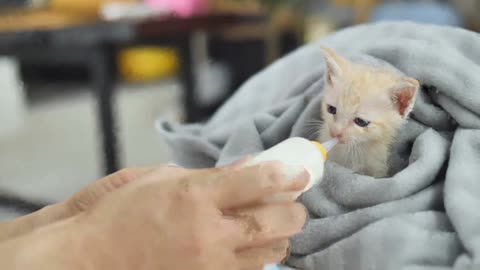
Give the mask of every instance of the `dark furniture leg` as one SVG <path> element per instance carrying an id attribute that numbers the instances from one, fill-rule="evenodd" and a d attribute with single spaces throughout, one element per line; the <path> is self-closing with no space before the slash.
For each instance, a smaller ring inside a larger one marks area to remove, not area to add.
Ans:
<path id="1" fill-rule="evenodd" d="M 97 101 L 97 110 L 102 137 L 104 160 L 104 167 L 106 175 L 117 171 L 119 169 L 118 148 L 116 133 L 116 121 L 114 111 L 115 98 L 113 93 L 115 85 L 115 70 L 113 54 L 113 49 L 108 47 L 100 47 L 93 50 L 89 65 L 90 76 Z"/>
<path id="2" fill-rule="evenodd" d="M 48 203 L 42 202 L 36 202 L 27 200 L 17 196 L 16 195 L 0 194 L 0 206 L 10 209 L 14 211 L 22 212 L 22 214 L 26 214 L 34 212 L 39 210 L 48 205 Z"/>
<path id="3" fill-rule="evenodd" d="M 200 109 L 199 111 L 199 106 L 196 101 L 195 80 L 193 58 L 192 37 L 189 35 L 181 39 L 179 48 L 181 57 L 180 77 L 181 83 L 183 87 L 183 97 L 182 97 L 184 109 L 185 117 L 185 121 L 189 123 L 199 121 L 202 117 Z"/>

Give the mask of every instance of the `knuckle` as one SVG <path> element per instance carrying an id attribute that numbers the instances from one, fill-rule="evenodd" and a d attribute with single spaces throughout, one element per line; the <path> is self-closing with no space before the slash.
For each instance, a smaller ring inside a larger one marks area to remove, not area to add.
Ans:
<path id="1" fill-rule="evenodd" d="M 90 201 L 88 197 L 87 198 L 83 197 L 74 197 L 74 198 L 67 200 L 65 204 L 68 212 L 73 214 L 74 215 L 78 213 L 82 212 L 86 210 L 90 207 Z"/>
<path id="2" fill-rule="evenodd" d="M 297 202 L 292 204 L 286 210 L 286 214 L 287 214 L 290 220 L 292 220 L 292 223 L 301 225 L 305 224 L 306 220 L 307 220 L 308 214 L 307 210 L 303 204 Z"/>
<path id="3" fill-rule="evenodd" d="M 135 168 L 125 168 L 115 173 L 111 183 L 115 187 L 113 188 L 118 188 L 130 182 L 138 177 L 137 169 Z"/>
<path id="4" fill-rule="evenodd" d="M 285 176 L 282 172 L 283 165 L 281 162 L 277 161 L 272 161 L 274 162 L 269 162 L 265 163 L 260 166 L 260 174 L 264 177 L 267 184 L 269 185 L 276 186 L 280 186 L 285 182 L 284 180 Z"/>
<path id="5" fill-rule="evenodd" d="M 191 205 L 193 211 L 205 198 L 204 193 L 205 193 L 203 189 L 200 185 L 196 185 L 191 179 L 187 178 L 183 178 L 178 180 L 177 184 L 177 188 L 175 193 L 175 198 L 178 203 L 186 204 Z"/>
<path id="6" fill-rule="evenodd" d="M 90 186 L 84 189 L 66 201 L 66 206 L 69 212 L 76 214 L 87 210 L 93 206 L 95 202 L 99 200 L 101 196 L 101 193 L 95 185 L 94 186 Z"/>

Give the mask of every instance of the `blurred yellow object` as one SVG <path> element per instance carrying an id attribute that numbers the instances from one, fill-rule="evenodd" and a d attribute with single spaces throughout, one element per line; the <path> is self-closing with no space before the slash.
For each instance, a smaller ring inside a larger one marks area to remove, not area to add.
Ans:
<path id="1" fill-rule="evenodd" d="M 22 31 L 36 29 L 36 30 L 45 29 L 52 29 L 81 24 L 93 21 L 96 19 L 83 16 L 77 16 L 60 12 L 44 9 L 46 10 L 31 10 L 6 12 L 0 14 L 0 31 Z"/>
<path id="2" fill-rule="evenodd" d="M 105 5 L 111 3 L 133 3 L 140 2 L 137 0 L 49 0 L 49 9 L 53 10 L 74 15 L 79 15 L 89 17 L 98 17 L 101 9 Z"/>
<path id="3" fill-rule="evenodd" d="M 211 12 L 221 12 L 241 14 L 244 13 L 249 14 L 253 14 L 262 12 L 263 8 L 259 1 L 253 0 L 241 0 L 243 1 L 235 0 L 209 0 L 209 7 Z"/>
<path id="4" fill-rule="evenodd" d="M 177 72 L 179 65 L 179 60 L 175 49 L 156 47 L 132 47 L 124 50 L 120 52 L 119 57 L 120 72 L 125 80 L 133 82 L 143 82 L 173 76 Z"/>
<path id="5" fill-rule="evenodd" d="M 352 6 L 356 7 L 361 6 L 368 6 L 376 4 L 376 3 L 380 1 L 377 0 L 332 0 L 330 1 L 334 3 L 333 4 L 342 6 Z"/>

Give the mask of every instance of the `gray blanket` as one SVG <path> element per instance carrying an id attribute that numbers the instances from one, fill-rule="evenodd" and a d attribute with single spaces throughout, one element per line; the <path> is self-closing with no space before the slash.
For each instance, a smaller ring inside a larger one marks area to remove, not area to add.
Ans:
<path id="1" fill-rule="evenodd" d="M 324 182 L 299 198 L 311 212 L 311 218 L 303 233 L 292 239 L 292 255 L 287 264 L 295 268 L 312 270 L 347 269 L 355 270 L 370 269 L 480 269 L 480 64 L 480 38 L 478 34 L 459 29 L 409 23 L 379 23 L 348 28 L 317 42 L 303 47 L 275 63 L 246 82 L 232 98 L 205 124 L 183 125 L 161 122 L 160 129 L 170 146 L 176 162 L 187 167 L 209 167 L 229 163 L 247 154 L 255 153 L 270 147 L 289 137 L 300 136 L 313 139 L 312 124 L 320 118 L 320 93 L 323 87 L 324 60 L 318 45 L 323 44 L 354 60 L 379 62 L 393 66 L 408 75 L 418 79 L 424 85 L 410 120 L 398 136 L 392 156 L 392 178 L 378 179 L 354 174 L 349 170 L 327 161 Z"/>

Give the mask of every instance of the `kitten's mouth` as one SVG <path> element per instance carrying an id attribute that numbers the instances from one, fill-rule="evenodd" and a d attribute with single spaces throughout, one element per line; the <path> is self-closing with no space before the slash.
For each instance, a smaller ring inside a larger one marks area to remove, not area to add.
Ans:
<path id="1" fill-rule="evenodd" d="M 337 139 L 339 144 L 348 144 L 348 141 L 343 138 L 340 138 L 336 137 L 336 139 Z"/>

